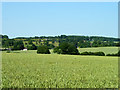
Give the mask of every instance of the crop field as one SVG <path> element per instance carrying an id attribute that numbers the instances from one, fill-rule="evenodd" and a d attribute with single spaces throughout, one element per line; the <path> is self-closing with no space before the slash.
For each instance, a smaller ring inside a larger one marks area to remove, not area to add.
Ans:
<path id="1" fill-rule="evenodd" d="M 3 52 L 2 55 L 2 87 L 5 88 L 117 88 L 118 86 L 118 57 L 98 56 L 88 56 L 74 55 L 70 55 L 46 54 L 37 54 L 36 51 L 17 51 L 19 52 L 9 53 Z"/>

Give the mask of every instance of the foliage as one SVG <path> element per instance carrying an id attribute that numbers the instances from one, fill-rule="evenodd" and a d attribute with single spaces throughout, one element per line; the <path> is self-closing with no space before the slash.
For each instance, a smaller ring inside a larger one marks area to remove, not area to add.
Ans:
<path id="1" fill-rule="evenodd" d="M 85 51 L 87 52 L 83 52 L 79 55 L 92 55 L 101 56 L 105 56 L 104 52 L 89 52 Z"/>
<path id="2" fill-rule="evenodd" d="M 66 43 L 68 42 L 65 42 L 61 43 L 59 47 L 54 48 L 53 52 L 56 53 L 61 54 L 65 54 L 78 55 L 79 53 L 77 49 L 74 44 Z"/>
<path id="3" fill-rule="evenodd" d="M 9 48 L 9 47 L 14 45 L 14 40 L 11 39 L 7 40 L 2 39 L 2 46 L 8 48 Z"/>
<path id="4" fill-rule="evenodd" d="M 13 46 L 12 50 L 20 50 L 24 49 L 24 46 L 23 41 L 15 41 Z"/>
<path id="5" fill-rule="evenodd" d="M 49 44 L 48 47 L 49 49 L 53 49 L 55 46 L 53 44 Z"/>
<path id="6" fill-rule="evenodd" d="M 80 55 L 93 55 L 93 52 L 86 52 L 88 51 L 80 53 Z"/>
<path id="7" fill-rule="evenodd" d="M 26 47 L 28 48 L 26 49 L 31 50 L 37 50 L 37 46 L 36 46 L 33 44 Z"/>
<path id="8" fill-rule="evenodd" d="M 10 50 L 7 50 L 6 53 L 10 53 Z"/>
<path id="9" fill-rule="evenodd" d="M 105 56 L 105 53 L 103 52 L 94 52 L 94 55 L 101 56 Z"/>
<path id="10" fill-rule="evenodd" d="M 120 51 L 119 49 L 118 53 L 112 54 L 114 53 L 110 54 L 105 55 L 107 56 L 119 56 L 120 58 Z"/>
<path id="11" fill-rule="evenodd" d="M 105 55 L 107 56 L 118 56 L 118 54 L 112 54 L 114 53 L 110 54 Z"/>
<path id="12" fill-rule="evenodd" d="M 91 45 L 90 41 L 85 42 L 83 41 L 79 41 L 79 42 L 77 46 L 81 48 L 91 47 Z"/>
<path id="13" fill-rule="evenodd" d="M 120 56 L 120 49 L 118 52 L 118 56 Z"/>
<path id="14" fill-rule="evenodd" d="M 68 54 L 74 55 L 78 55 L 79 54 L 78 50 L 73 44 L 69 44 L 68 49 Z"/>
<path id="15" fill-rule="evenodd" d="M 50 52 L 47 46 L 44 46 L 42 45 L 37 48 L 37 53 L 40 54 L 50 54 Z"/>
<path id="16" fill-rule="evenodd" d="M 83 48 L 90 47 L 102 47 L 106 46 L 104 47 L 109 46 L 119 46 L 119 43 L 120 39 L 116 38 L 101 37 L 93 36 L 72 36 L 74 35 L 70 36 L 63 35 L 59 36 L 47 36 L 49 37 L 44 36 L 38 37 L 40 36 L 31 37 L 25 38 L 27 37 L 17 37 L 13 39 L 8 39 L 10 38 L 6 35 L 2 35 L 1 38 L 2 36 L 2 46 L 5 48 L 13 47 L 14 42 L 19 41 L 23 41 L 24 45 L 25 48 L 29 43 L 29 46 L 33 44 L 35 44 L 37 46 L 41 45 L 45 45 L 48 46 L 49 49 L 56 47 L 59 45 L 59 47 L 61 43 L 65 42 L 69 43 L 73 43 L 77 49 L 77 47 Z M 51 45 L 50 43 L 51 41 Z"/>
<path id="17" fill-rule="evenodd" d="M 61 43 L 59 48 L 61 49 L 61 54 L 68 54 L 69 53 L 68 50 L 69 44 L 66 42 L 62 42 L 64 43 Z"/>
<path id="18" fill-rule="evenodd" d="M 53 50 L 54 53 L 60 54 L 61 53 L 61 49 L 59 47 L 55 47 Z"/>
<path id="19" fill-rule="evenodd" d="M 0 35 L 1 38 L 2 36 L 2 39 L 8 39 L 10 38 L 6 35 L 1 35 L 3 36 Z"/>
<path id="20" fill-rule="evenodd" d="M 33 44 L 31 39 L 30 41 L 29 39 L 28 44 Z"/>

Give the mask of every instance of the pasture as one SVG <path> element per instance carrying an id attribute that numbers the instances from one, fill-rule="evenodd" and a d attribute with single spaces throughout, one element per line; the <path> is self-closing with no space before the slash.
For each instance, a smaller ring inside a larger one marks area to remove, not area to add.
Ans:
<path id="1" fill-rule="evenodd" d="M 118 57 L 98 56 L 88 56 L 74 55 L 70 55 L 46 54 L 37 54 L 36 51 L 25 51 L 27 52 L 22 51 L 18 51 L 13 53 L 9 53 L 3 52 L 2 55 L 2 87 L 5 88 L 117 88 L 118 86 Z"/>
<path id="2" fill-rule="evenodd" d="M 90 48 L 78 48 L 79 52 L 84 52 L 86 51 L 91 52 L 89 51 L 94 52 L 102 51 L 106 54 L 110 54 L 119 52 L 118 51 L 118 47 L 94 47 Z"/>

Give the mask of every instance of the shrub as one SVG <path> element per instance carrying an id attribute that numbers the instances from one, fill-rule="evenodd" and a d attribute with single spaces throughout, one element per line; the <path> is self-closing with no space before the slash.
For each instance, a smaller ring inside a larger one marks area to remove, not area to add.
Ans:
<path id="1" fill-rule="evenodd" d="M 81 55 L 89 55 L 89 53 L 87 52 L 82 52 Z"/>
<path id="2" fill-rule="evenodd" d="M 118 56 L 118 54 L 108 54 L 105 56 Z"/>
<path id="3" fill-rule="evenodd" d="M 37 49 L 37 53 L 40 54 L 50 54 L 50 52 L 47 46 L 39 46 Z"/>
<path id="4" fill-rule="evenodd" d="M 49 49 L 53 49 L 55 46 L 51 44 L 49 44 L 48 47 Z"/>
<path id="5" fill-rule="evenodd" d="M 120 56 L 120 51 L 119 49 L 118 53 L 112 54 L 108 54 L 105 56 Z"/>
<path id="6" fill-rule="evenodd" d="M 87 52 L 82 52 L 81 55 L 92 55 L 101 56 L 105 56 L 104 52 L 89 52 L 85 51 Z"/>
<path id="7" fill-rule="evenodd" d="M 101 56 L 105 56 L 105 53 L 103 52 L 95 52 L 94 55 Z"/>
<path id="8" fill-rule="evenodd" d="M 118 56 L 120 56 L 120 49 L 118 52 Z"/>
<path id="9" fill-rule="evenodd" d="M 59 47 L 55 47 L 53 50 L 54 53 L 60 54 L 61 53 L 61 49 Z"/>
<path id="10" fill-rule="evenodd" d="M 10 50 L 7 50 L 6 53 L 10 53 Z"/>
<path id="11" fill-rule="evenodd" d="M 74 55 L 78 55 L 79 53 L 77 48 L 72 44 L 71 43 L 68 47 L 68 54 Z"/>

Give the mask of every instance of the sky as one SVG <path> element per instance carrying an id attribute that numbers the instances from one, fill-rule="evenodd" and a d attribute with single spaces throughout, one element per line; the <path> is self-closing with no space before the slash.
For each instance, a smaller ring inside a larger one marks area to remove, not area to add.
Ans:
<path id="1" fill-rule="evenodd" d="M 116 2 L 3 2 L 2 5 L 2 34 L 7 35 L 11 38 L 20 37 L 24 37 L 43 36 L 48 36 L 67 35 L 75 35 L 94 36 L 99 36 L 114 37 L 118 37 L 118 3 Z"/>

